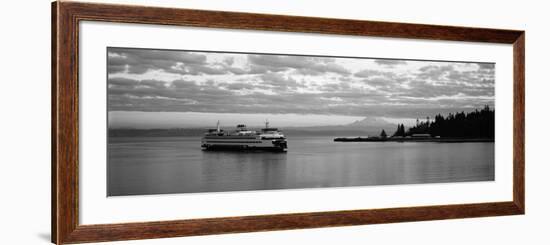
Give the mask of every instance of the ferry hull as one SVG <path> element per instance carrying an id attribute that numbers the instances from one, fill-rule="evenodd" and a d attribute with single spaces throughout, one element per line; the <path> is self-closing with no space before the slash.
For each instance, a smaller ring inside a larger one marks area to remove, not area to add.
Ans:
<path id="1" fill-rule="evenodd" d="M 286 152 L 286 148 L 278 147 L 262 147 L 250 146 L 252 147 L 246 146 L 241 146 L 221 145 L 213 145 L 211 146 L 203 146 L 202 149 L 204 151 L 258 151 L 279 152 Z"/>
<path id="2" fill-rule="evenodd" d="M 223 137 L 217 138 L 203 139 L 201 146 L 203 150 L 210 151 L 223 150 L 230 151 L 228 150 L 239 151 L 268 151 L 285 152 L 287 148 L 287 144 L 286 140 L 282 139 L 271 140 L 253 139 L 240 140 L 238 139 L 224 139 Z"/>

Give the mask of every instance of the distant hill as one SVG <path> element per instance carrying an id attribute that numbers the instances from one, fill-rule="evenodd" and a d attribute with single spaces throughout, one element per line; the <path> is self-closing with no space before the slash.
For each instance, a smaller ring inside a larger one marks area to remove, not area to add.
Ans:
<path id="1" fill-rule="evenodd" d="M 396 127 L 397 125 L 380 118 L 368 117 L 363 118 L 365 119 L 359 120 L 358 120 L 350 124 L 346 125 L 346 127 L 357 127 L 362 128 L 360 127 L 375 128 L 393 127 L 395 126 Z"/>
<path id="2" fill-rule="evenodd" d="M 339 137 L 339 136 L 343 137 L 352 136 L 360 136 L 377 135 L 377 133 L 373 131 L 369 131 L 357 129 L 335 128 L 331 130 L 324 128 L 282 128 L 283 133 L 288 137 L 297 136 L 334 136 Z"/>
<path id="3" fill-rule="evenodd" d="M 388 132 L 392 132 L 397 126 L 382 119 L 370 118 L 366 118 L 346 125 L 320 126 L 304 127 L 280 127 L 284 134 L 290 137 L 295 136 L 368 136 L 379 135 L 382 129 L 384 129 Z M 205 128 L 175 128 L 171 129 L 109 129 L 109 137 L 158 137 L 181 136 L 201 136 L 205 133 Z M 251 127 L 252 130 L 259 130 L 259 128 Z M 225 130 L 233 130 L 233 128 L 225 128 Z"/>
<path id="4" fill-rule="evenodd" d="M 290 136 L 291 135 L 312 135 L 335 136 L 364 136 L 371 135 L 369 136 L 379 135 L 382 130 L 383 129 L 387 131 L 392 131 L 398 126 L 395 124 L 393 124 L 382 119 L 372 118 L 364 118 L 364 119 L 356 121 L 350 124 L 344 125 L 325 126 L 303 127 L 288 127 L 284 128 L 285 133 Z"/>

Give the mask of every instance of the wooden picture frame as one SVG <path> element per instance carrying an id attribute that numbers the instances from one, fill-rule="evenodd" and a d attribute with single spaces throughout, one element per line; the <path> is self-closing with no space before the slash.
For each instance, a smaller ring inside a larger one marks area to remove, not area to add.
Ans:
<path id="1" fill-rule="evenodd" d="M 97 4 L 59 1 L 52 3 L 52 84 L 51 91 L 52 119 L 51 200 L 52 242 L 58 244 L 111 241 L 261 231 L 372 224 L 446 219 L 525 214 L 524 135 L 524 85 L 525 31 L 398 23 L 273 15 L 134 6 Z M 117 224 L 79 225 L 79 25 L 79 21 L 97 21 L 203 27 L 329 34 L 401 38 L 513 44 L 513 201 L 505 202 L 481 203 L 338 211 L 214 218 Z"/>

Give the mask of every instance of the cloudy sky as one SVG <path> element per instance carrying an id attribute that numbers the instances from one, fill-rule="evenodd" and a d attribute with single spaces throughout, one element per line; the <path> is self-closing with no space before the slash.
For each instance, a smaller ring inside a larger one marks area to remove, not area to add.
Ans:
<path id="1" fill-rule="evenodd" d="M 459 111 L 470 111 L 485 105 L 494 106 L 494 63 L 445 62 L 355 58 L 233 53 L 114 48 L 107 48 L 109 126 L 114 127 L 152 128 L 198 126 L 214 124 L 218 120 L 230 125 L 240 122 L 258 126 L 267 118 L 276 126 L 302 126 L 347 124 L 366 117 L 394 122 L 410 122 L 417 118 Z"/>

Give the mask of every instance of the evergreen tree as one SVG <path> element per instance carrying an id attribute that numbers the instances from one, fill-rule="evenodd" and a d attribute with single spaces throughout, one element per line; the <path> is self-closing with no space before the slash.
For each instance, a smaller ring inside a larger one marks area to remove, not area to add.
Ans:
<path id="1" fill-rule="evenodd" d="M 396 132 L 393 135 L 393 137 L 404 137 L 405 135 L 405 129 L 403 124 L 399 124 L 398 123 L 397 128 Z"/>
<path id="2" fill-rule="evenodd" d="M 401 133 L 401 126 L 399 123 L 397 126 L 397 130 L 395 132 L 392 137 L 398 136 L 402 136 Z"/>
<path id="3" fill-rule="evenodd" d="M 489 106 L 485 106 L 482 110 L 478 110 L 468 113 L 463 112 L 451 113 L 446 117 L 439 114 L 435 116 L 434 120 L 430 121 L 430 117 L 427 117 L 426 122 L 421 122 L 417 120 L 416 126 L 411 127 L 406 134 L 403 126 L 403 135 L 422 134 L 429 134 L 433 136 L 463 138 L 485 138 L 494 139 L 495 121 L 495 111 L 490 109 Z M 399 135 L 400 130 L 399 128 L 395 135 Z"/>
<path id="4" fill-rule="evenodd" d="M 384 129 L 381 131 L 380 137 L 383 138 L 387 138 L 387 135 Z"/>

